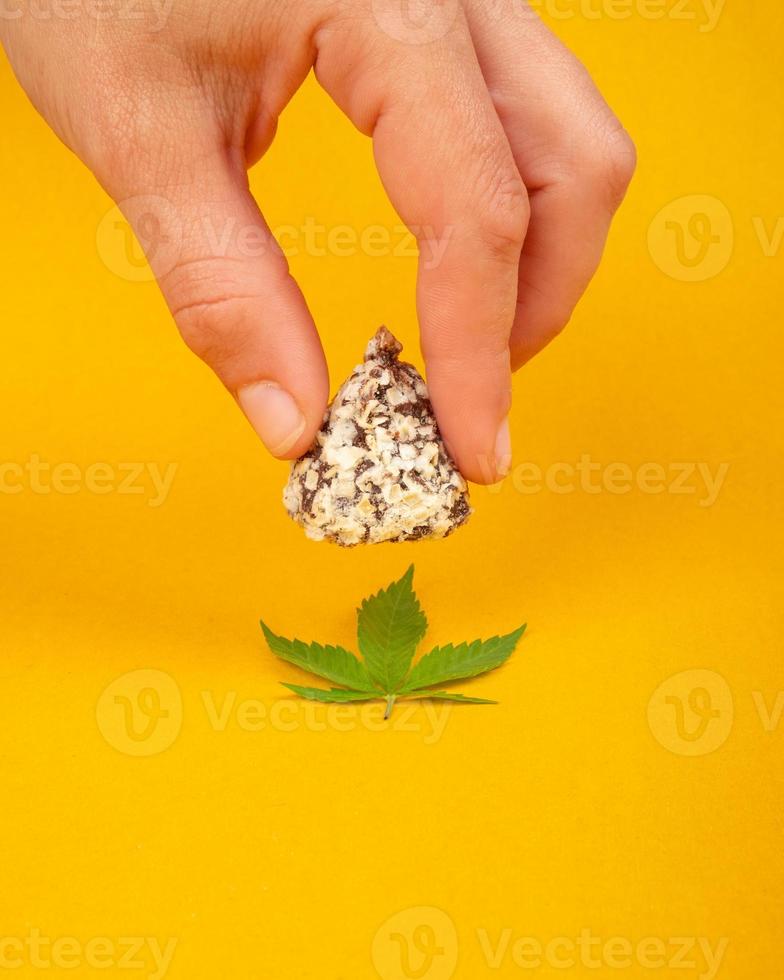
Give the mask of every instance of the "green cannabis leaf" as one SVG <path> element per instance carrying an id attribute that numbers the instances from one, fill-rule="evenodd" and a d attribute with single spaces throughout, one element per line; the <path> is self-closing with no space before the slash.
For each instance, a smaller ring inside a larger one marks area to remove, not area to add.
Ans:
<path id="1" fill-rule="evenodd" d="M 331 703 L 359 702 L 380 699 L 386 700 L 385 719 L 389 716 L 397 699 L 434 699 L 468 703 L 492 704 L 497 702 L 440 689 L 441 685 L 476 676 L 499 667 L 510 657 L 526 628 L 525 624 L 509 634 L 488 639 L 436 647 L 412 665 L 415 652 L 427 629 L 427 620 L 412 587 L 414 568 L 412 564 L 400 579 L 362 602 L 358 611 L 358 644 L 363 660 L 341 647 L 286 639 L 273 633 L 262 620 L 261 626 L 270 650 L 280 658 L 339 686 L 328 689 L 287 684 L 282 685 L 308 700 Z"/>
<path id="2" fill-rule="evenodd" d="M 416 648 L 426 632 L 427 621 L 412 587 L 414 568 L 412 564 L 401 579 L 375 595 L 363 600 L 357 612 L 358 620 L 358 644 L 368 671 L 374 683 L 387 693 L 397 692 L 408 674 Z"/>

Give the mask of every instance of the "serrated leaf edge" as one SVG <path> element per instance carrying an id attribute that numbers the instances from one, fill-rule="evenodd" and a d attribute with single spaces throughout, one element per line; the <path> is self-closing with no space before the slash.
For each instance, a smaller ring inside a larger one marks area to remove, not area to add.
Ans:
<path id="1" fill-rule="evenodd" d="M 259 620 L 267 644 L 273 655 L 312 676 L 338 683 L 335 679 L 298 662 L 279 650 L 274 649 L 273 641 L 282 641 L 289 645 L 300 644 L 304 647 L 309 648 L 315 646 L 329 656 L 331 651 L 339 651 L 354 661 L 367 677 L 369 687 L 355 688 L 359 690 L 365 690 L 369 693 L 382 694 L 381 690 L 374 683 L 368 672 L 364 659 L 360 659 L 357 655 L 341 646 L 319 643 L 315 641 L 309 643 L 296 637 L 290 640 L 272 631 L 263 620 Z"/>
<path id="2" fill-rule="evenodd" d="M 521 626 L 507 634 L 498 634 L 483 640 L 477 639 L 456 644 L 450 643 L 437 646 L 421 657 L 412 667 L 407 679 L 411 677 L 420 663 L 430 656 L 438 652 L 455 649 L 464 645 L 469 648 L 475 645 L 485 645 L 497 640 L 513 639 L 512 645 L 503 660 L 496 664 L 482 669 L 473 674 L 464 675 L 440 680 L 430 680 L 416 686 L 410 686 L 406 681 L 399 692 L 401 696 L 405 694 L 423 690 L 436 684 L 443 684 L 456 683 L 463 680 L 469 680 L 493 671 L 504 665 L 515 651 L 519 642 L 527 628 L 527 623 L 523 623 Z"/>
<path id="3" fill-rule="evenodd" d="M 302 685 L 298 685 L 285 682 L 279 683 L 294 693 L 306 699 L 326 703 L 350 703 L 375 700 L 382 700 L 385 698 L 380 691 L 363 691 L 340 688 L 325 689 Z M 327 702 L 327 698 L 309 697 L 310 692 L 326 695 L 342 695 L 331 702 Z M 356 697 L 346 697 L 351 695 L 356 695 Z"/>

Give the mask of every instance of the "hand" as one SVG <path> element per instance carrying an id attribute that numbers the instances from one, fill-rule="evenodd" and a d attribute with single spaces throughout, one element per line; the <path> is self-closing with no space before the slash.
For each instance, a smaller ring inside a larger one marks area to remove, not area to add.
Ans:
<path id="1" fill-rule="evenodd" d="M 392 203 L 411 229 L 430 229 L 447 246 L 439 263 L 420 261 L 417 306 L 430 392 L 445 441 L 466 478 L 486 484 L 499 478 L 509 466 L 510 372 L 540 350 L 563 328 L 598 264 L 613 212 L 620 203 L 634 168 L 634 146 L 579 64 L 521 0 L 188 0 L 144 0 L 127 8 L 144 16 L 95 18 L 88 0 L 76 0 L 76 16 L 40 19 L 25 0 L 2 0 L 0 35 L 17 75 L 33 102 L 64 142 L 81 157 L 125 212 L 141 239 L 150 200 L 167 202 L 156 217 L 178 247 L 147 255 L 185 342 L 212 367 L 237 400 L 270 452 L 285 459 L 306 451 L 319 427 L 329 394 L 324 355 L 308 308 L 249 190 L 246 172 L 273 140 L 277 118 L 313 66 L 322 86 L 361 131 L 373 137 L 377 166 Z M 225 226 L 253 230 L 265 246 L 251 252 L 234 237 L 216 250 Z M 419 236 L 420 252 L 431 256 L 433 243 Z"/>

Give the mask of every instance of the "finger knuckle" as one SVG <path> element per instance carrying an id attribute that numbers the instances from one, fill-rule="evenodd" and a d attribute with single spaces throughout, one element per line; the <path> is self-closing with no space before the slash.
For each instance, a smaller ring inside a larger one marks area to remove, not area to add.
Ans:
<path id="1" fill-rule="evenodd" d="M 248 345 L 252 334 L 252 325 L 248 309 L 261 302 L 261 297 L 245 288 L 230 263 L 217 263 L 213 260 L 193 260 L 180 264 L 168 274 L 163 284 L 171 311 L 183 339 L 190 350 L 216 370 L 220 371 L 239 356 Z"/>
<path id="2" fill-rule="evenodd" d="M 613 128 L 588 143 L 586 166 L 593 180 L 599 187 L 609 207 L 614 211 L 620 205 L 631 181 L 636 167 L 636 148 L 631 138 L 617 121 Z"/>
<path id="3" fill-rule="evenodd" d="M 619 205 L 635 173 L 637 158 L 635 143 L 624 129 L 620 128 L 615 133 L 608 146 L 608 185 L 612 199 Z"/>
<path id="4" fill-rule="evenodd" d="M 477 220 L 479 237 L 484 245 L 501 258 L 517 261 L 526 235 L 530 213 L 530 206 L 526 189 L 519 173 L 507 171 L 496 174 L 490 182 L 489 191 L 479 209 Z"/>

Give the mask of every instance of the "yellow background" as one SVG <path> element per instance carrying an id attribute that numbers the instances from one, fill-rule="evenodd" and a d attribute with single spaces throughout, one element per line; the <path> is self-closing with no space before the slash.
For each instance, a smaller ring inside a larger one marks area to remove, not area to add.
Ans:
<path id="1" fill-rule="evenodd" d="M 426 978 L 460 977 L 544 975 L 701 976 L 703 968 L 624 966 L 521 969 L 509 955 L 493 970 L 479 935 L 569 939 L 587 928 L 599 938 L 696 937 L 729 941 L 718 975 L 733 980 L 765 980 L 781 975 L 783 722 L 767 718 L 781 689 L 781 360 L 782 254 L 764 241 L 782 215 L 781 8 L 777 2 L 727 3 L 714 30 L 701 30 L 702 6 L 667 2 L 659 20 L 641 3 L 590 3 L 553 5 L 550 23 L 586 64 L 636 141 L 641 164 L 595 281 L 564 337 L 516 377 L 513 431 L 517 462 L 626 462 L 730 464 L 715 504 L 700 507 L 701 493 L 598 493 L 475 489 L 472 523 L 444 543 L 341 550 L 308 542 L 279 503 L 287 467 L 268 458 L 218 381 L 182 347 L 154 284 L 129 282 L 111 272 L 96 245 L 96 229 L 112 204 L 34 113 L 3 62 L 2 88 L 2 462 L 134 463 L 177 464 L 171 494 L 156 508 L 148 493 L 0 493 L 2 619 L 0 936 L 90 939 L 144 936 L 178 940 L 168 978 L 402 978 L 394 931 L 406 936 L 414 967 L 423 962 L 413 937 L 438 945 Z M 453 707 L 436 737 L 425 705 L 377 732 L 377 718 L 353 706 L 338 717 L 291 699 L 280 713 L 281 682 L 303 678 L 263 648 L 258 616 L 279 632 L 353 645 L 354 604 L 413 562 L 432 644 L 507 631 L 527 619 L 530 628 L 509 666 L 469 685 L 471 693 L 501 699 L 497 707 Z M 373 167 L 370 143 L 356 133 L 310 79 L 284 115 L 275 144 L 251 178 L 270 225 L 397 226 Z M 334 387 L 354 364 L 370 331 L 382 320 L 397 330 L 417 364 L 413 257 L 299 253 L 290 259 L 323 334 Z M 688 281 L 654 219 L 674 199 L 713 198 L 719 238 L 704 281 Z M 129 741 L 118 719 L 124 696 L 136 704 L 138 672 L 170 715 L 147 741 Z M 704 742 L 692 753 L 675 728 L 676 701 L 686 708 L 699 685 L 712 700 Z M 261 700 L 269 714 L 261 731 L 232 713 L 224 727 L 211 721 L 205 702 L 220 704 Z M 100 972 L 81 959 L 70 976 L 125 975 L 118 964 Z M 666 681 L 671 701 L 648 702 Z M 16 976 L 39 975 L 27 956 Z"/>

